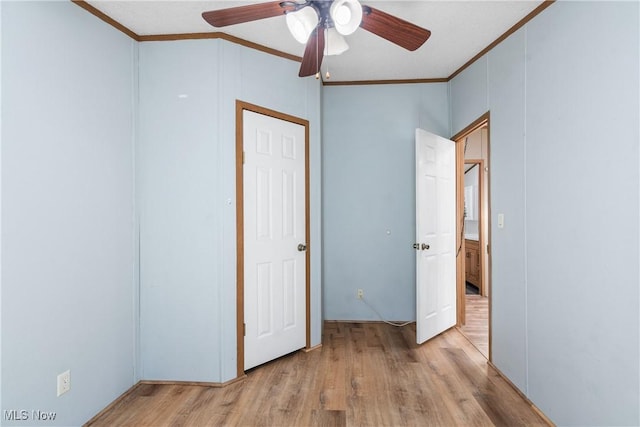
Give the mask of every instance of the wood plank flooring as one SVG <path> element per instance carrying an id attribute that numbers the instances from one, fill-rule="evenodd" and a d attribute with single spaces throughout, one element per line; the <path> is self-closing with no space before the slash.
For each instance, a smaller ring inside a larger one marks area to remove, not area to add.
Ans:
<path id="1" fill-rule="evenodd" d="M 547 424 L 519 394 L 488 364 L 486 359 L 455 327 L 420 346 L 415 344 L 415 323 L 399 329 L 382 323 L 350 323 L 328 322 L 324 326 L 323 347 L 310 352 L 297 352 L 251 370 L 244 380 L 219 388 L 190 385 L 162 385 L 140 384 L 88 426 L 394 426 L 542 426 Z"/>
<path id="2" fill-rule="evenodd" d="M 488 341 L 489 330 L 488 329 L 488 298 L 478 295 L 472 295 L 468 294 L 465 296 L 466 302 L 466 324 L 459 329 L 486 358 L 489 356 Z"/>

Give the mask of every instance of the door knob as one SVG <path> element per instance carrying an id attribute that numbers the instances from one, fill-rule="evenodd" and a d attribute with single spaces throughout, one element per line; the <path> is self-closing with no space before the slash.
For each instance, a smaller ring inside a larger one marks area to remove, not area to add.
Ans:
<path id="1" fill-rule="evenodd" d="M 306 250 L 307 248 L 307 246 L 306 245 L 301 243 L 301 244 L 297 245 L 299 246 L 297 247 L 298 251 L 302 252 Z"/>
<path id="2" fill-rule="evenodd" d="M 413 247 L 415 250 L 419 250 L 420 248 L 420 247 L 419 243 L 415 243 L 414 242 Z"/>
<path id="3" fill-rule="evenodd" d="M 424 244 L 421 245 L 421 249 L 424 250 L 428 250 L 430 249 L 430 245 L 422 243 Z"/>

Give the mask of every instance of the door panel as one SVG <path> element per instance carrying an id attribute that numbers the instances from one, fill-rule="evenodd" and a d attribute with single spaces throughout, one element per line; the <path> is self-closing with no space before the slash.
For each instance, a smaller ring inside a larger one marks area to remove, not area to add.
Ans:
<path id="1" fill-rule="evenodd" d="M 256 265 L 256 280 L 257 302 L 256 307 L 258 311 L 257 314 L 257 322 L 256 327 L 258 336 L 261 337 L 268 335 L 272 333 L 272 315 L 271 302 L 273 298 L 271 263 L 260 263 Z"/>
<path id="2" fill-rule="evenodd" d="M 271 202 L 272 200 L 272 187 L 271 170 L 263 168 L 256 168 L 255 175 L 255 213 L 256 239 L 259 241 L 270 241 L 272 236 L 272 218 L 271 220 L 272 210 Z"/>
<path id="3" fill-rule="evenodd" d="M 416 133 L 416 232 L 417 252 L 416 256 L 417 342 L 422 343 L 456 324 L 456 262 L 455 203 L 456 199 L 455 186 L 455 142 L 438 136 L 417 128 Z"/>
<path id="4" fill-rule="evenodd" d="M 305 128 L 301 125 L 245 110 L 243 114 L 243 142 L 245 161 L 243 168 L 244 202 L 244 320 L 246 327 L 244 341 L 244 370 L 251 368 L 304 347 L 306 342 L 306 253 L 297 249 L 299 244 L 306 244 Z"/>

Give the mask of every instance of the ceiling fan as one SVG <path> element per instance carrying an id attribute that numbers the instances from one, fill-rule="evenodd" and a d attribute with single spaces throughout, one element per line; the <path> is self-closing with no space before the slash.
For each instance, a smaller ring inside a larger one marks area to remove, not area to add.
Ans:
<path id="1" fill-rule="evenodd" d="M 324 55 L 340 54 L 349 48 L 343 36 L 351 34 L 360 27 L 408 50 L 413 51 L 420 47 L 430 36 L 430 31 L 399 18 L 369 6 L 361 5 L 358 0 L 280 0 L 210 11 L 202 13 L 203 18 L 215 28 L 284 15 L 289 29 L 296 40 L 306 45 L 299 73 L 299 77 L 314 75 L 318 76 Z"/>

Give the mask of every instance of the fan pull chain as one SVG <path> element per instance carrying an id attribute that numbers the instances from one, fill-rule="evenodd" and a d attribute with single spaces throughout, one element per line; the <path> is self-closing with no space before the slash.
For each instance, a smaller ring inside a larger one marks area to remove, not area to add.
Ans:
<path id="1" fill-rule="evenodd" d="M 328 29 L 329 28 L 325 29 L 325 49 L 327 52 L 328 54 L 329 50 L 329 38 Z M 328 57 L 330 55 L 327 55 L 327 70 L 325 76 L 326 80 L 330 79 L 331 76 L 330 75 L 328 61 L 329 60 Z M 323 58 L 324 56 L 324 50 L 323 52 Z"/>
<path id="2" fill-rule="evenodd" d="M 317 33 L 318 33 L 319 28 L 320 27 L 316 28 L 316 61 L 318 61 L 319 42 L 318 39 Z M 318 72 L 317 70 L 315 77 L 317 81 L 320 77 L 320 67 L 318 67 Z"/>

